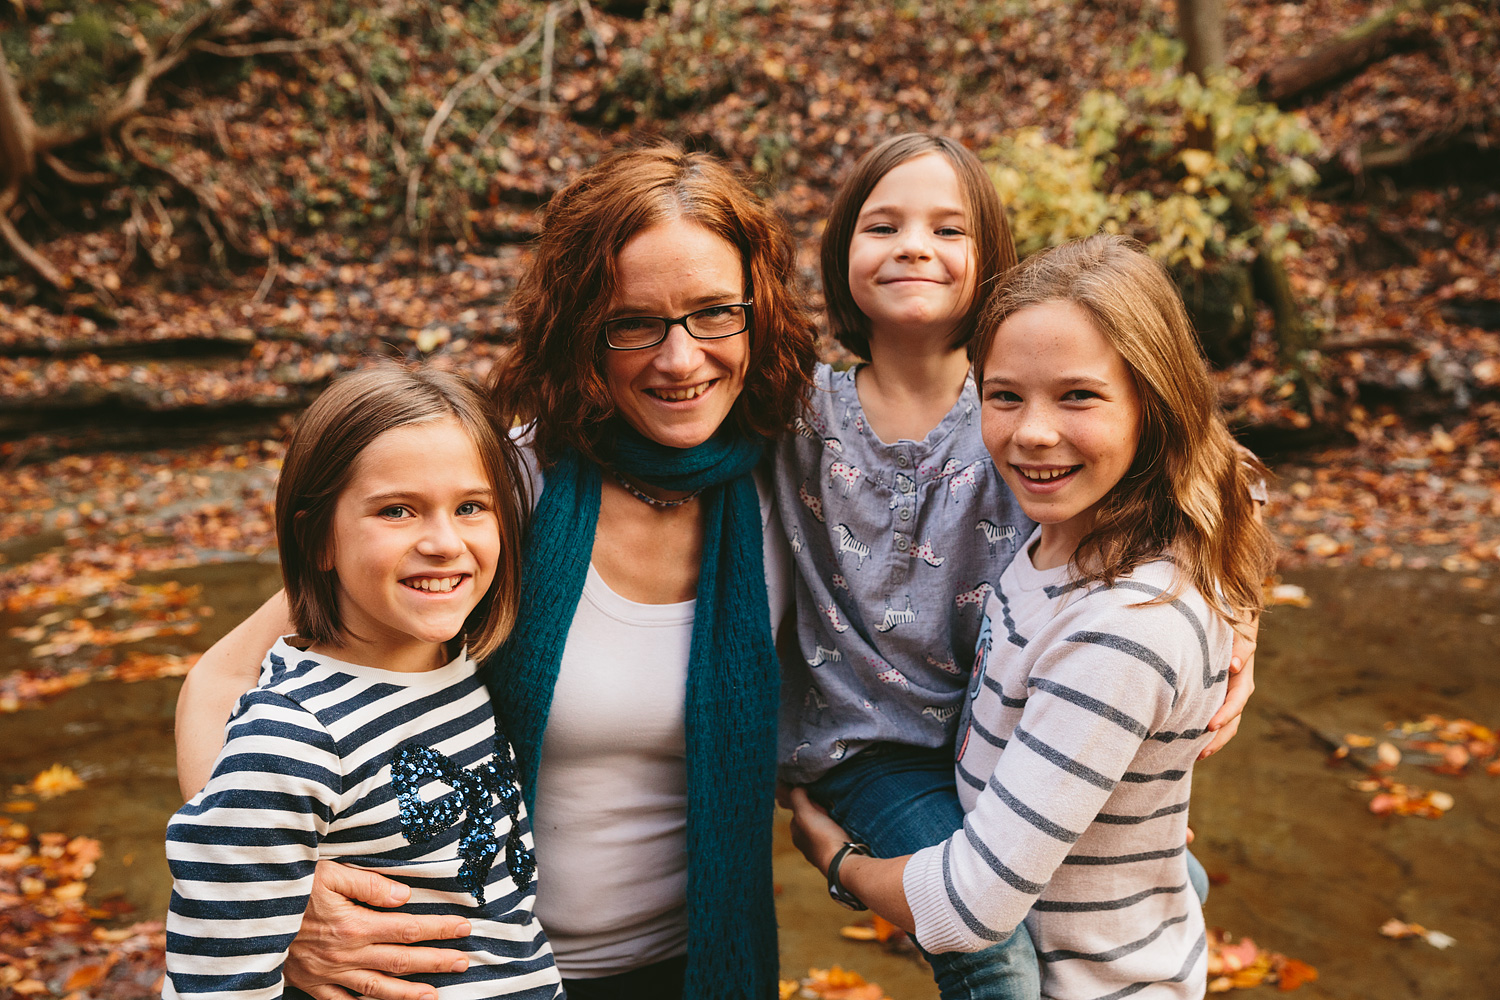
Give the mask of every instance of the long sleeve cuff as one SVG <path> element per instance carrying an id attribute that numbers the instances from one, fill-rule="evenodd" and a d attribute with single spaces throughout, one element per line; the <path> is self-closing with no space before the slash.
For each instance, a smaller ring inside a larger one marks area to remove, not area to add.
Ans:
<path id="1" fill-rule="evenodd" d="M 911 856 L 903 872 L 903 889 L 915 922 L 916 940 L 928 953 L 972 952 L 993 943 L 976 936 L 963 925 L 950 900 L 944 876 L 944 854 L 948 846 L 944 843 L 925 848 Z"/>

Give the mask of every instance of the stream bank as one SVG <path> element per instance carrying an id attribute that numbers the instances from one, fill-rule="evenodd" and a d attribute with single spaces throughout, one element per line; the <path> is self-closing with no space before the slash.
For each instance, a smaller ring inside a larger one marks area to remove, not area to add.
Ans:
<path id="1" fill-rule="evenodd" d="M 1500 719 L 1500 689 L 1488 682 L 1500 650 L 1500 585 L 1489 579 L 1478 588 L 1446 572 L 1345 567 L 1295 570 L 1284 576 L 1308 591 L 1311 608 L 1277 607 L 1267 613 L 1257 660 L 1257 690 L 1236 741 L 1198 769 L 1193 808 L 1194 850 L 1217 881 L 1206 910 L 1209 923 L 1316 966 L 1321 978 L 1300 991 L 1309 1000 L 1469 1000 L 1490 994 L 1490 971 L 1500 960 L 1492 909 L 1500 893 L 1500 866 L 1491 850 L 1500 827 L 1500 780 L 1480 773 L 1451 778 L 1401 766 L 1396 778 L 1451 793 L 1457 805 L 1440 819 L 1376 817 L 1366 809 L 1369 796 L 1348 787 L 1358 773 L 1346 765 L 1333 768 L 1311 732 L 1380 734 L 1383 724 L 1437 714 L 1492 723 Z M 167 678 L 131 684 L 103 682 L 84 685 L 40 707 L 0 717 L 4 733 L 0 782 L 15 785 L 57 762 L 71 766 L 89 787 L 45 802 L 21 818 L 35 829 L 97 836 L 104 846 L 90 898 L 124 894 L 140 919 L 160 918 L 171 887 L 161 849 L 166 820 L 179 803 L 172 760 L 172 716 L 180 680 Z M 838 963 L 880 983 L 895 1000 L 928 1000 L 937 994 L 918 960 L 838 936 L 852 916 L 827 899 L 820 876 L 791 849 L 782 815 L 775 852 L 785 976 Z M 276 567 L 265 563 L 228 563 L 177 570 L 174 579 L 197 586 L 216 612 L 190 643 L 202 649 L 277 587 Z M 1379 936 L 1380 925 L 1394 917 L 1444 931 L 1459 942 L 1443 952 L 1420 940 L 1393 941 Z M 13 639 L 0 648 L 4 666 L 18 665 Z"/>

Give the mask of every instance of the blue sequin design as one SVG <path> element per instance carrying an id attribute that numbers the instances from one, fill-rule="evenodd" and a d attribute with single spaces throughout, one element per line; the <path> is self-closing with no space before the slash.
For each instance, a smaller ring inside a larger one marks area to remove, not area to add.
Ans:
<path id="1" fill-rule="evenodd" d="M 499 850 L 491 814 L 492 796 L 496 796 L 512 821 L 505 845 L 507 869 L 518 890 L 525 892 L 533 881 L 536 868 L 535 853 L 523 845 L 520 828 L 521 797 L 514 762 L 507 740 L 495 738 L 493 759 L 467 771 L 443 754 L 427 746 L 411 743 L 396 750 L 391 766 L 403 833 L 410 844 L 428 843 L 463 818 L 458 851 L 463 860 L 458 875 L 459 884 L 482 905 L 487 878 Z M 454 792 L 430 802 L 422 800 L 418 790 L 428 781 L 440 781 L 450 786 Z"/>

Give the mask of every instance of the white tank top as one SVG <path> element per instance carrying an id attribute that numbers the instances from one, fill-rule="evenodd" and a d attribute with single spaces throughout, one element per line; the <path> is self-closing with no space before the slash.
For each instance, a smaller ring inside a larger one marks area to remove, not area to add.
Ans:
<path id="1" fill-rule="evenodd" d="M 532 821 L 539 868 L 535 912 L 552 944 L 557 967 L 565 979 L 590 979 L 621 973 L 687 952 L 685 698 L 695 601 L 658 605 L 635 603 L 611 591 L 591 565 L 566 641 L 543 740 Z M 765 536 L 764 557 L 772 628 L 778 627 L 791 605 L 791 557 L 767 480 L 757 471 L 756 481 Z M 512 430 L 526 468 L 533 504 L 545 486 L 529 443 L 529 428 Z"/>
<path id="2" fill-rule="evenodd" d="M 695 601 L 658 605 L 632 602 L 611 591 L 592 566 L 566 641 L 543 741 L 534 812 L 538 883 L 535 912 L 549 936 L 560 972 L 567 978 L 584 979 L 619 973 L 686 952 L 686 795 L 684 703 Z"/>

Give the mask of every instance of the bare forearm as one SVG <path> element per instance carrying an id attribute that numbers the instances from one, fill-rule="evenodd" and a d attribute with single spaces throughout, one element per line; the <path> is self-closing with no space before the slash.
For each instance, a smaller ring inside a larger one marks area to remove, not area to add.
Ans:
<path id="1" fill-rule="evenodd" d="M 222 749 L 224 727 L 239 697 L 256 684 L 262 659 L 278 637 L 292 631 L 284 596 L 280 591 L 204 653 L 185 680 L 176 708 L 176 750 L 179 784 L 185 799 L 190 798 L 206 784 L 218 753 Z"/>
<path id="2" fill-rule="evenodd" d="M 839 874 L 841 883 L 874 912 L 909 933 L 915 934 L 915 921 L 904 891 L 903 878 L 905 868 L 910 855 L 888 859 L 849 855 L 841 864 Z"/>

